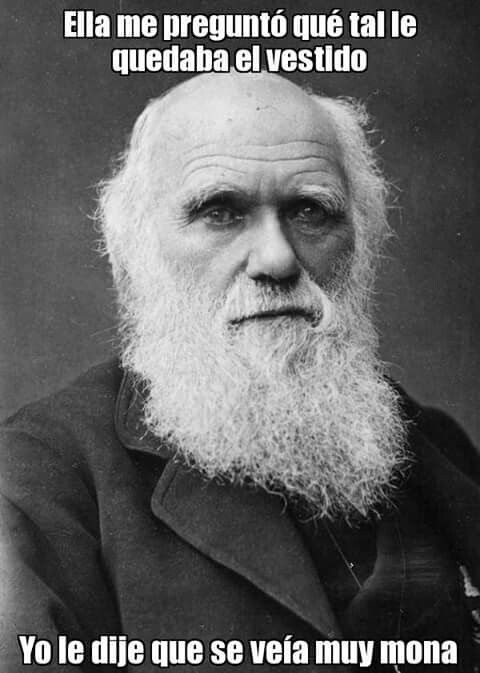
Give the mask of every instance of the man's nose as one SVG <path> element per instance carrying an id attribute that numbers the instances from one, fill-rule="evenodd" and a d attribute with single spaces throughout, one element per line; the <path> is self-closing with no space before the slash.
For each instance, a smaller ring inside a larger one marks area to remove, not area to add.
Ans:
<path id="1" fill-rule="evenodd" d="M 300 266 L 294 248 L 283 229 L 281 221 L 276 213 L 266 211 L 258 214 L 251 231 L 252 240 L 246 270 L 247 275 L 254 280 L 273 279 L 280 282 L 294 279 L 300 274 Z"/>

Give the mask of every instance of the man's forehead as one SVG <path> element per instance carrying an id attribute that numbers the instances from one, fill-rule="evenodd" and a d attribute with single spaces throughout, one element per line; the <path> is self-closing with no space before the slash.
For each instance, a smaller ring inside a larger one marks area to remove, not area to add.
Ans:
<path id="1" fill-rule="evenodd" d="M 203 145 L 225 149 L 235 146 L 265 147 L 274 152 L 276 147 L 288 153 L 288 147 L 300 143 L 322 144 L 331 153 L 339 155 L 335 132 L 330 117 L 315 100 L 294 84 L 280 77 L 264 74 L 256 76 L 248 75 L 229 74 L 196 77 L 172 91 L 163 101 L 152 120 L 154 127 L 153 133 L 159 140 L 163 165 L 168 172 Z"/>

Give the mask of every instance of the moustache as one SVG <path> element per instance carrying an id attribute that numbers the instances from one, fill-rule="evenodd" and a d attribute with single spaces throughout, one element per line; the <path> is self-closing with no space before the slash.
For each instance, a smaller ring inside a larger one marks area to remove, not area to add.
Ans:
<path id="1" fill-rule="evenodd" d="M 262 320 L 280 318 L 303 319 L 315 325 L 330 321 L 333 311 L 333 303 L 326 294 L 305 272 L 301 274 L 293 287 L 286 287 L 265 282 L 261 283 L 252 280 L 245 276 L 238 278 L 228 291 L 221 312 L 223 321 L 235 326 L 253 320 Z"/>

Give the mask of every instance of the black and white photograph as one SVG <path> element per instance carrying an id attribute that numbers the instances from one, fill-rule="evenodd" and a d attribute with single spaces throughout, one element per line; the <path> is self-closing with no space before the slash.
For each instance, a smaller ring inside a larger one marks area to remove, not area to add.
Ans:
<path id="1" fill-rule="evenodd" d="M 94 2 L 3 0 L 0 4 L 1 149 L 0 672 L 73 671 L 261 671 L 409 673 L 416 671 L 480 672 L 480 188 L 480 5 L 474 0 L 346 0 L 335 7 L 307 0 L 301 3 L 125 0 Z"/>

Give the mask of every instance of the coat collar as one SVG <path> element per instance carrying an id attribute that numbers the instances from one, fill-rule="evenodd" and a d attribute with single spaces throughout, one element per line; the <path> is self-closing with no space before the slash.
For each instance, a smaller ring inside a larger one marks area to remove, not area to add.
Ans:
<path id="1" fill-rule="evenodd" d="M 171 450 L 148 432 L 142 422 L 143 395 L 135 386 L 132 377 L 126 374 L 122 382 L 116 405 L 116 428 L 119 438 L 127 448 L 157 455 L 168 462 L 155 488 L 151 503 L 153 512 L 180 536 L 203 553 L 247 579 L 268 595 L 299 616 L 328 638 L 342 637 L 309 554 L 292 520 L 279 497 L 257 490 L 206 481 L 195 471 L 187 469 L 175 460 Z M 429 411 L 421 408 L 400 389 L 405 417 L 410 420 L 410 449 L 415 461 L 410 476 L 410 485 L 431 516 L 459 563 L 466 566 L 476 586 L 480 586 L 480 516 L 480 488 L 455 458 L 460 449 L 452 440 L 434 439 L 428 422 Z"/>
<path id="2" fill-rule="evenodd" d="M 157 455 L 168 462 L 153 492 L 151 503 L 153 513 L 186 541 L 204 554 L 248 580 L 259 589 L 311 625 L 323 636 L 330 639 L 341 637 L 340 631 L 311 558 L 282 498 L 258 489 L 205 480 L 198 471 L 186 467 L 176 459 L 170 449 L 147 431 L 142 421 L 143 396 L 130 375 L 126 374 L 123 379 L 117 400 L 115 422 L 117 434 L 124 445 L 129 449 Z"/>

